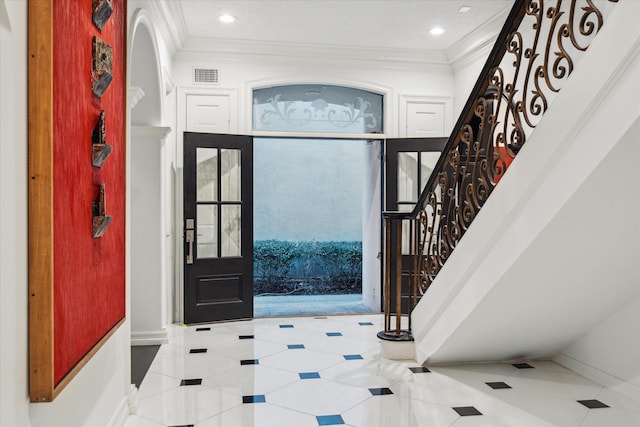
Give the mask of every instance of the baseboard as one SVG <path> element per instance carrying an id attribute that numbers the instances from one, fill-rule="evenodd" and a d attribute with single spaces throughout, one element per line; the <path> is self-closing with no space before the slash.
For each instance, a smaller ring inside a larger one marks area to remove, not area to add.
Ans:
<path id="1" fill-rule="evenodd" d="M 157 331 L 151 331 L 131 332 L 131 345 L 134 346 L 159 345 L 166 344 L 168 343 L 168 336 L 166 330 L 161 330 Z"/>
<path id="2" fill-rule="evenodd" d="M 107 425 L 109 427 L 124 427 L 126 423 L 129 416 L 129 410 L 128 397 L 124 396 L 110 421 Z"/>
<path id="3" fill-rule="evenodd" d="M 578 374 L 605 387 L 639 402 L 640 402 L 640 387 L 604 372 L 563 354 L 558 354 L 552 360 L 557 363 Z"/>
<path id="4" fill-rule="evenodd" d="M 138 407 L 138 398 L 137 394 L 138 390 L 136 386 L 134 384 L 130 384 L 127 401 L 129 413 L 130 415 L 134 415 L 137 413 Z"/>

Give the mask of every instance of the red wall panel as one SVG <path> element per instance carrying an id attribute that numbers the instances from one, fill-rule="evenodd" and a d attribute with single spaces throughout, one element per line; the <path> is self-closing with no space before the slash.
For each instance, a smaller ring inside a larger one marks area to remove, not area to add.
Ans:
<path id="1" fill-rule="evenodd" d="M 125 316 L 125 103 L 126 13 L 124 0 L 112 0 L 114 12 L 101 31 L 92 22 L 92 2 L 88 0 L 55 0 L 53 21 L 54 135 L 53 163 L 54 167 L 54 378 L 56 385 L 104 335 Z M 112 82 L 101 99 L 94 95 L 91 88 L 92 40 L 95 34 L 111 46 L 113 55 Z M 91 136 L 101 111 L 106 110 L 106 139 L 114 149 L 102 168 L 93 167 Z M 106 214 L 114 217 L 103 238 L 92 238 L 92 203 L 97 200 L 101 181 L 106 185 Z"/>

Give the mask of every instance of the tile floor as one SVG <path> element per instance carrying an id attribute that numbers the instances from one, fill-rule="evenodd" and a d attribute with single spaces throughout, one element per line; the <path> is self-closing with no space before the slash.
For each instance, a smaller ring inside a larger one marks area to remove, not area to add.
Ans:
<path id="1" fill-rule="evenodd" d="M 412 361 L 391 361 L 380 357 L 376 334 L 382 326 L 382 315 L 353 315 L 348 316 L 273 318 L 186 327 L 171 325 L 169 344 L 161 346 L 139 390 L 137 415 L 131 415 L 125 427 L 191 426 L 204 427 L 305 427 L 328 426 L 377 427 L 444 426 L 467 427 L 539 426 L 584 427 L 640 427 L 640 403 L 608 390 L 549 361 L 528 361 L 529 365 L 493 364 L 422 368 Z"/>

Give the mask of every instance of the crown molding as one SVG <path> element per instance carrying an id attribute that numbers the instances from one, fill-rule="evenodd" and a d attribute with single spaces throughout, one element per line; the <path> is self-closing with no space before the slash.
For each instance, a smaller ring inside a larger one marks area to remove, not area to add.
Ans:
<path id="1" fill-rule="evenodd" d="M 196 53 L 221 55 L 230 59 L 249 56 L 262 56 L 320 59 L 374 62 L 391 63 L 389 62 L 410 63 L 425 65 L 450 65 L 445 51 L 410 49 L 399 49 L 368 47 L 357 47 L 333 45 L 300 43 L 292 42 L 278 42 L 251 40 L 188 38 L 183 46 L 181 52 L 188 53 Z"/>
<path id="2" fill-rule="evenodd" d="M 460 68 L 482 57 L 486 57 L 490 51 L 507 18 L 511 7 L 504 8 L 501 12 L 490 19 L 449 48 L 446 52 L 448 62 L 455 69 Z"/>
<path id="3" fill-rule="evenodd" d="M 187 30 L 182 9 L 179 2 L 175 1 L 154 1 L 150 2 L 145 2 L 145 6 L 149 8 L 160 20 L 161 25 L 158 26 L 165 42 L 170 55 L 172 57 L 183 48 L 188 36 Z"/>

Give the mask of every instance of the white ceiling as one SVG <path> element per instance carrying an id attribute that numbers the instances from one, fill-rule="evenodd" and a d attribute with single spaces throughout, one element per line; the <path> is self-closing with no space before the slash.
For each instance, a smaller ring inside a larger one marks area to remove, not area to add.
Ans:
<path id="1" fill-rule="evenodd" d="M 176 24 L 186 30 L 186 38 L 192 40 L 213 39 L 230 41 L 301 45 L 310 44 L 326 48 L 333 46 L 434 51 L 446 51 L 497 16 L 504 15 L 512 6 L 514 0 L 230 0 L 177 0 L 180 8 Z M 232 24 L 224 24 L 216 18 L 225 13 L 236 16 L 238 20 Z M 438 37 L 431 36 L 428 31 L 434 26 L 442 26 L 446 32 Z M 468 13 L 458 13 L 462 5 L 472 7 Z M 500 29 L 494 27 L 495 34 Z"/>

